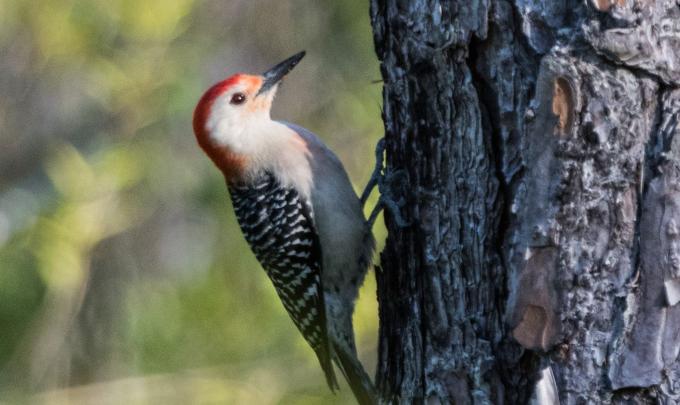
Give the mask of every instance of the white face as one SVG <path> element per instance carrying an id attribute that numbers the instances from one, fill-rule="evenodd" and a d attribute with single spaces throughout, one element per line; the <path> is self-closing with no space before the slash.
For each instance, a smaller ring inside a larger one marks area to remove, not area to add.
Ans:
<path id="1" fill-rule="evenodd" d="M 209 107 L 208 115 L 204 124 L 208 139 L 214 150 L 224 149 L 246 158 L 240 177 L 258 176 L 263 171 L 269 171 L 275 174 L 284 185 L 294 187 L 305 196 L 309 195 L 312 177 L 309 161 L 310 152 L 304 139 L 287 125 L 271 120 L 270 110 L 278 85 L 274 86 L 264 93 L 257 95 L 262 83 L 262 78 L 258 76 L 248 76 L 232 85 L 213 100 Z"/>
<path id="2" fill-rule="evenodd" d="M 216 98 L 211 107 L 206 126 L 212 140 L 216 145 L 228 147 L 235 153 L 252 154 L 262 147 L 268 135 L 267 130 L 271 123 L 270 110 L 278 85 L 263 94 L 257 95 L 261 82 L 253 80 L 236 84 L 227 91 Z"/>

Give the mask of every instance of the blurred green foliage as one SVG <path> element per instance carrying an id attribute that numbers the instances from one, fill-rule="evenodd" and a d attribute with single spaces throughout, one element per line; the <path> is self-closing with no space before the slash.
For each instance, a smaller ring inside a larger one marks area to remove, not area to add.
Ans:
<path id="1" fill-rule="evenodd" d="M 45 403 L 206 403 L 291 404 L 352 403 L 346 386 L 339 395 L 330 395 L 313 354 L 289 320 L 269 282 L 239 232 L 222 177 L 195 144 L 191 128 L 192 109 L 205 88 L 236 71 L 260 72 L 303 48 L 309 55 L 287 80 L 276 99 L 273 116 L 305 126 L 318 133 L 339 154 L 359 191 L 373 167 L 373 147 L 381 133 L 379 76 L 365 1 L 191 0 L 43 0 L 0 0 L 0 209 L 0 400 Z M 377 313 L 374 278 L 369 274 L 355 316 L 362 359 L 372 370 L 376 359 Z M 384 238 L 383 228 L 375 229 L 378 241 Z"/>

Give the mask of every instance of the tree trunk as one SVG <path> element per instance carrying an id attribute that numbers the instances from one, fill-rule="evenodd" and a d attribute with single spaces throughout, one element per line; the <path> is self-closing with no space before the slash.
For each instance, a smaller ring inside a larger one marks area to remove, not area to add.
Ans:
<path id="1" fill-rule="evenodd" d="M 371 0 L 371 16 L 384 84 L 384 111 L 387 173 L 404 172 L 405 181 L 388 192 L 392 198 L 405 200 L 401 213 L 411 224 L 400 228 L 389 211 L 386 215 L 388 237 L 377 275 L 381 325 L 377 386 L 390 402 L 422 402 L 436 398 L 445 403 L 528 403 L 541 367 L 552 367 L 562 404 L 621 403 L 677 403 L 680 399 L 680 304 L 680 208 L 680 128 L 680 5 L 670 0 L 509 1 Z"/>

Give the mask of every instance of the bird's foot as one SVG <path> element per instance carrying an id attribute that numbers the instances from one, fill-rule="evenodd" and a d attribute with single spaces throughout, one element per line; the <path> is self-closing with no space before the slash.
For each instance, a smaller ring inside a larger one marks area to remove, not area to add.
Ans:
<path id="1" fill-rule="evenodd" d="M 380 194 L 379 200 L 368 219 L 369 226 L 372 227 L 377 217 L 381 210 L 385 209 L 390 213 L 398 227 L 403 228 L 410 226 L 411 222 L 404 219 L 401 210 L 405 205 L 406 201 L 403 196 L 397 197 L 397 192 L 401 190 L 407 182 L 407 174 L 405 170 L 397 170 L 393 171 L 387 170 L 378 181 L 378 186 Z"/>
<path id="2" fill-rule="evenodd" d="M 396 197 L 404 187 L 408 180 L 406 171 L 402 170 L 390 170 L 384 167 L 383 162 L 383 157 L 385 149 L 385 139 L 381 137 L 376 146 L 375 155 L 376 161 L 374 169 L 370 179 L 361 196 L 362 207 L 366 202 L 373 189 L 377 186 L 380 194 L 378 201 L 367 221 L 371 229 L 377 217 L 383 209 L 387 209 L 390 213 L 399 227 L 404 228 L 411 224 L 402 218 L 401 209 L 407 201 L 402 197 Z"/>
<path id="3" fill-rule="evenodd" d="M 373 172 L 362 194 L 360 199 L 362 206 L 365 206 L 366 202 L 372 191 L 380 182 L 383 175 L 383 156 L 385 149 L 385 139 L 381 138 L 378 142 L 376 146 L 375 155 L 376 160 Z"/>

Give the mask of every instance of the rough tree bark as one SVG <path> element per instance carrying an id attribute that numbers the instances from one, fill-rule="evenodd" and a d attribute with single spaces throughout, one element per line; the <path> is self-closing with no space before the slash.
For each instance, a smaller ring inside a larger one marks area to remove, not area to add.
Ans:
<path id="1" fill-rule="evenodd" d="M 390 192 L 407 203 L 401 208 L 410 225 L 400 229 L 389 212 L 385 217 L 389 235 L 377 275 L 381 325 L 377 385 L 383 396 L 390 402 L 496 403 L 519 404 L 528 402 L 540 368 L 552 366 L 562 404 L 621 403 L 679 403 L 680 389 L 680 191 L 680 4 L 674 0 L 472 0 L 371 0 L 371 17 L 384 83 L 384 111 L 387 172 L 404 171 L 406 180 Z"/>

